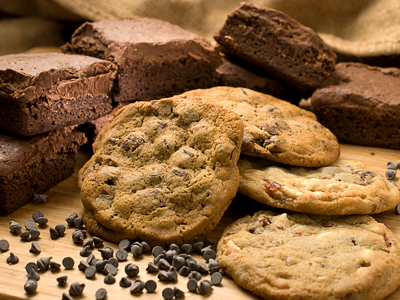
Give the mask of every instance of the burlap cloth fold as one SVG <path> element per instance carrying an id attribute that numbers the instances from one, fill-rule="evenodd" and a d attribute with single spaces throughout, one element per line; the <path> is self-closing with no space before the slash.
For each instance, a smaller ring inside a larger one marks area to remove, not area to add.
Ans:
<path id="1" fill-rule="evenodd" d="M 98 0 L 0 0 L 0 10 L 9 16 L 25 17 L 34 15 L 43 21 L 31 21 L 29 26 L 30 34 L 26 34 L 26 23 L 19 25 L 15 20 L 13 29 L 9 20 L 0 20 L 0 38 L 3 42 L 7 36 L 8 45 L 0 44 L 0 54 L 20 52 L 27 50 L 20 48 L 21 44 L 32 45 L 54 46 L 60 44 L 60 34 L 54 24 L 61 20 L 78 21 L 82 22 L 86 20 L 93 21 L 124 17 L 151 17 L 165 20 L 197 33 L 212 41 L 213 35 L 217 32 L 224 22 L 228 13 L 241 2 L 237 0 Z M 283 11 L 303 24 L 312 28 L 328 43 L 337 54 L 345 56 L 366 57 L 400 55 L 400 0 L 259 0 L 254 2 Z M 48 36 L 50 31 L 54 33 L 54 41 Z M 46 42 L 38 41 L 41 33 Z M 49 22 L 47 26 L 43 26 L 43 22 Z"/>

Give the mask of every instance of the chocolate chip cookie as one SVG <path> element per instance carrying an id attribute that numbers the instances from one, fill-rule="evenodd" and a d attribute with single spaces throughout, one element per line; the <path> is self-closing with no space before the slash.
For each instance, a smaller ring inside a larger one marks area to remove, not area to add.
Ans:
<path id="1" fill-rule="evenodd" d="M 237 166 L 243 135 L 243 122 L 237 114 L 223 107 L 203 101 L 174 98 L 147 102 L 139 102 L 125 106 L 114 115 L 99 134 L 93 146 L 94 155 L 79 172 L 79 180 L 82 202 L 89 220 L 91 215 L 108 232 L 116 232 L 103 237 L 113 241 L 118 241 L 122 238 L 147 240 L 150 244 L 182 244 L 211 231 L 216 225 L 236 194 L 239 182 L 239 174 Z"/>
<path id="2" fill-rule="evenodd" d="M 240 181 L 239 192 L 246 195 L 255 200 L 276 207 L 299 212 L 327 215 L 371 214 L 386 211 L 394 208 L 400 201 L 400 193 L 398 188 L 377 172 L 369 169 L 360 162 L 337 159 L 335 163 L 327 167 L 313 168 L 292 167 L 273 163 L 260 159 L 242 156 L 238 163 L 240 174 Z"/>
<path id="3" fill-rule="evenodd" d="M 314 114 L 282 100 L 277 99 L 271 96 L 243 88 L 221 87 L 190 91 L 179 96 L 189 99 L 201 99 L 222 105 L 240 115 L 244 122 L 245 128 L 242 150 L 242 154 L 259 157 L 291 165 L 310 167 L 319 167 L 331 164 L 338 158 L 340 151 L 337 139 L 329 130 L 318 123 Z"/>
<path id="4" fill-rule="evenodd" d="M 259 211 L 251 217 L 247 216 L 236 221 L 226 228 L 218 244 L 217 259 L 220 265 L 239 285 L 257 295 L 269 300 L 336 299 L 354 299 L 373 300 L 382 299 L 396 290 L 400 281 L 400 248 L 398 239 L 384 224 L 378 223 L 370 216 L 327 216 L 300 214 L 279 214 L 267 211 Z"/>

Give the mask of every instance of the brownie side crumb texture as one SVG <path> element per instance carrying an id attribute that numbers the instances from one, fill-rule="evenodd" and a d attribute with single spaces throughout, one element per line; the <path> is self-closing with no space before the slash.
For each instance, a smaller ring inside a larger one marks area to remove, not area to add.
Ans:
<path id="1" fill-rule="evenodd" d="M 210 43 L 200 36 L 164 21 L 147 18 L 139 18 L 133 19 L 125 18 L 91 23 L 87 22 L 75 31 L 70 42 L 61 47 L 64 53 L 73 53 L 89 55 L 109 60 L 117 64 L 119 69 L 113 92 L 113 100 L 117 102 L 140 100 L 153 100 L 181 93 L 187 90 L 210 87 L 214 85 L 217 77 L 215 70 L 221 62 L 220 58 Z"/>
<path id="2" fill-rule="evenodd" d="M 31 138 L 16 138 L 0 134 L 0 214 L 9 214 L 30 201 L 34 193 L 40 194 L 45 192 L 74 173 L 76 156 L 79 146 L 86 142 L 86 136 L 76 129 L 65 128 L 57 131 L 53 131 Z"/>
<path id="3" fill-rule="evenodd" d="M 340 141 L 369 146 L 374 146 L 400 149 L 400 133 L 399 129 L 400 103 L 400 69 L 394 68 L 384 68 L 374 67 L 359 63 L 338 63 L 334 73 L 327 79 L 322 88 L 315 91 L 311 99 L 311 107 L 320 122 L 334 133 Z"/>
<path id="4" fill-rule="evenodd" d="M 245 60 L 263 69 L 273 76 L 301 91 L 304 96 L 309 96 L 324 80 L 334 68 L 336 56 L 317 34 L 311 29 L 292 19 L 283 13 L 257 4 L 243 3 L 230 13 L 223 27 L 214 37 L 218 44 L 222 46 L 224 52 Z"/>
<path id="5" fill-rule="evenodd" d="M 0 131 L 9 134 L 15 134 L 23 136 L 31 136 L 73 125 L 82 124 L 100 117 L 110 112 L 112 108 L 109 96 L 116 73 L 116 66 L 110 62 L 87 56 L 69 55 L 57 53 L 38 53 L 36 54 L 20 54 L 1 56 L 0 61 Z"/>

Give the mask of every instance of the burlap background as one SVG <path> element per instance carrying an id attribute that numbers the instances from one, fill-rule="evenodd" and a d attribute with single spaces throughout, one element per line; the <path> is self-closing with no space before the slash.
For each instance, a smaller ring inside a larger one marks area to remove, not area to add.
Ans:
<path id="1" fill-rule="evenodd" d="M 4 14 L 0 24 L 0 54 L 23 52 L 32 47 L 39 46 L 60 46 L 63 36 L 61 32 L 67 21 L 75 21 L 76 26 L 86 20 L 95 21 L 123 17 L 139 17 L 143 16 L 163 19 L 199 34 L 211 41 L 214 34 L 222 25 L 228 13 L 239 4 L 240 0 L 96 0 L 0 0 L 0 9 Z M 302 23 L 314 29 L 341 57 L 352 56 L 361 58 L 383 56 L 391 57 L 400 55 L 400 0 L 255 0 L 254 2 L 280 10 Z"/>

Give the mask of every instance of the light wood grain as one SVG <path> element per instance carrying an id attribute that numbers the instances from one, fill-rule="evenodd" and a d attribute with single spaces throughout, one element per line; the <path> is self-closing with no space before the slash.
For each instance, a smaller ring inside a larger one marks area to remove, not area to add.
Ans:
<path id="1" fill-rule="evenodd" d="M 7 239 L 10 244 L 10 250 L 0 254 L 0 265 L 1 269 L 0 284 L 0 299 L 61 299 L 62 292 L 67 292 L 71 283 L 75 282 L 86 283 L 83 295 L 75 299 L 95 299 L 95 292 L 100 288 L 106 288 L 108 292 L 107 299 L 125 299 L 131 297 L 145 299 L 162 299 L 161 293 L 164 288 L 176 286 L 185 292 L 186 299 L 228 299 L 232 300 L 247 299 L 260 299 L 238 286 L 229 278 L 225 275 L 221 286 L 214 287 L 209 294 L 202 296 L 188 292 L 186 287 L 187 279 L 180 276 L 177 283 L 165 283 L 158 281 L 156 275 L 148 274 L 145 270 L 148 262 L 152 260 L 152 255 L 146 255 L 136 261 L 130 253 L 127 261 L 120 264 L 116 283 L 112 285 L 103 284 L 104 275 L 98 273 L 93 281 L 85 278 L 84 273 L 78 270 L 77 266 L 80 260 L 86 260 L 78 254 L 82 247 L 72 242 L 71 235 L 74 229 L 68 228 L 65 236 L 55 241 L 51 240 L 49 234 L 49 228 L 61 223 L 66 225 L 65 218 L 74 212 L 81 214 L 82 207 L 79 190 L 77 184 L 77 174 L 82 165 L 89 159 L 90 155 L 81 150 L 78 155 L 78 160 L 74 175 L 47 192 L 49 199 L 46 204 L 28 204 L 11 215 L 0 217 L 0 239 Z M 387 149 L 355 146 L 351 145 L 341 145 L 341 157 L 345 159 L 359 160 L 363 162 L 369 167 L 383 174 L 386 170 L 387 161 L 397 162 L 400 158 L 400 151 Z M 22 288 L 28 277 L 24 266 L 29 262 L 45 256 L 52 256 L 54 261 L 60 263 L 64 257 L 69 256 L 75 260 L 75 266 L 73 270 L 65 270 L 62 266 L 60 272 L 54 274 L 49 271 L 40 274 L 41 278 L 38 283 L 37 293 L 28 296 Z M 49 220 L 47 229 L 40 229 L 41 235 L 38 240 L 43 251 L 38 255 L 30 253 L 31 242 L 22 242 L 18 236 L 14 236 L 9 232 L 8 225 L 9 221 L 14 220 L 23 225 L 25 221 L 32 218 L 32 213 L 40 209 Z M 239 218 L 265 208 L 262 204 L 245 197 L 237 196 L 221 221 L 212 233 L 207 236 L 216 243 L 224 228 L 230 223 Z M 128 263 L 136 263 L 140 269 L 139 278 L 145 281 L 149 279 L 155 280 L 158 285 L 156 292 L 152 295 L 144 292 L 135 296 L 130 294 L 129 289 L 120 287 L 118 283 L 121 277 L 126 276 L 123 268 Z M 393 210 L 373 216 L 379 221 L 383 223 L 400 238 L 400 217 Z M 20 262 L 15 265 L 7 265 L 6 259 L 11 251 L 20 258 Z M 63 275 L 68 275 L 67 287 L 58 287 L 56 278 Z M 386 300 L 400 299 L 400 288 L 395 293 L 386 298 Z M 94 250 L 95 256 L 101 258 L 99 251 Z M 105 245 L 111 245 L 117 250 L 116 244 L 105 243 Z M 204 261 L 201 257 L 195 256 L 198 261 Z M 203 276 L 203 280 L 210 277 Z"/>

